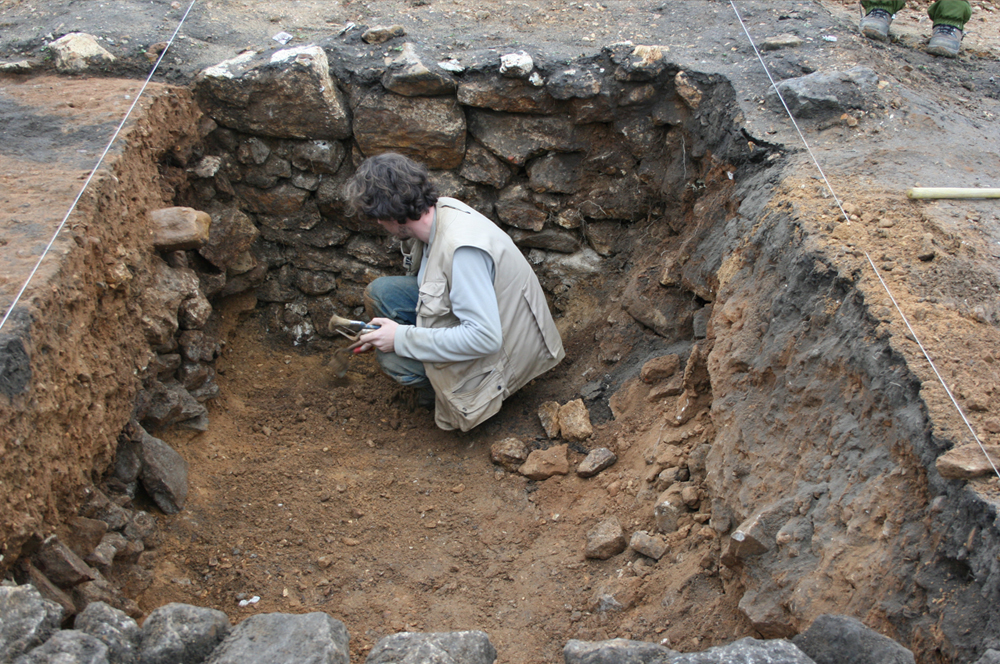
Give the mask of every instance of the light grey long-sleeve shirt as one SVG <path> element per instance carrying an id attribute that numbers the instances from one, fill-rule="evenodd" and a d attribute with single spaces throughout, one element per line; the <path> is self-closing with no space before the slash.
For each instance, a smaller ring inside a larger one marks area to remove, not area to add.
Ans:
<path id="1" fill-rule="evenodd" d="M 461 321 L 458 326 L 443 328 L 424 328 L 402 325 L 397 329 L 395 340 L 395 352 L 403 357 L 434 363 L 465 361 L 487 356 L 499 350 L 502 345 L 502 330 L 494 285 L 495 267 L 489 253 L 474 247 L 461 247 L 455 251 L 452 261 L 452 282 L 449 294 L 454 315 Z M 422 282 L 426 258 L 429 254 L 429 248 L 425 248 L 417 282 Z"/>

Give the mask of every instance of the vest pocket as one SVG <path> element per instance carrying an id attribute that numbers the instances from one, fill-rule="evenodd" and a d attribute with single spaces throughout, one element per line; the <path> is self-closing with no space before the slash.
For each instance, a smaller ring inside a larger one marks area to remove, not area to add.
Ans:
<path id="1" fill-rule="evenodd" d="M 448 401 L 466 418 L 474 417 L 477 412 L 485 408 L 495 399 L 502 399 L 505 393 L 506 382 L 502 371 L 497 367 L 488 372 L 470 377 L 464 381 L 451 392 Z"/>
<path id="2" fill-rule="evenodd" d="M 438 318 L 451 312 L 451 304 L 448 289 L 448 283 L 444 280 L 436 280 L 434 281 L 426 281 L 420 285 L 416 311 L 419 316 L 429 318 Z"/>

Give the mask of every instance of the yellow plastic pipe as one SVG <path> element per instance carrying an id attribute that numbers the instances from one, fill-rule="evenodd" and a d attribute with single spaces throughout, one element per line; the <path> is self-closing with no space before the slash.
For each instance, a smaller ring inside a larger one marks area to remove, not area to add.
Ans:
<path id="1" fill-rule="evenodd" d="M 917 187 L 907 190 L 907 196 L 912 199 L 971 199 L 1000 198 L 1000 188 L 968 188 L 946 187 Z"/>

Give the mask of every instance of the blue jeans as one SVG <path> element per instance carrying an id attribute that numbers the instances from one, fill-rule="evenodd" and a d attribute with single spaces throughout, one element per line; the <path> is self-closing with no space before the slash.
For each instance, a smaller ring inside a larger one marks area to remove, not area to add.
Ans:
<path id="1" fill-rule="evenodd" d="M 418 285 L 416 277 L 389 276 L 377 278 L 366 287 L 364 294 L 364 302 L 366 310 L 372 317 L 388 318 L 400 324 L 416 325 L 416 309 L 418 298 Z M 431 388 L 422 362 L 414 359 L 402 357 L 394 353 L 385 353 L 376 349 L 376 358 L 383 371 L 401 385 L 416 388 Z"/>

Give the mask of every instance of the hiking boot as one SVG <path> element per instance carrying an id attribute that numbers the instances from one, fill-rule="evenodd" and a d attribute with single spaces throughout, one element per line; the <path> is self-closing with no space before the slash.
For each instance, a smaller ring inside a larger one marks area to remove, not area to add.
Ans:
<path id="1" fill-rule="evenodd" d="M 860 27 L 862 33 L 865 37 L 879 41 L 886 42 L 889 38 L 889 28 L 892 21 L 892 15 L 884 9 L 873 9 L 861 20 Z"/>
<path id="2" fill-rule="evenodd" d="M 954 58 L 958 55 L 963 35 L 963 31 L 955 26 L 943 24 L 933 26 L 932 36 L 928 44 L 927 52 L 934 55 Z"/>

